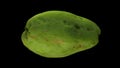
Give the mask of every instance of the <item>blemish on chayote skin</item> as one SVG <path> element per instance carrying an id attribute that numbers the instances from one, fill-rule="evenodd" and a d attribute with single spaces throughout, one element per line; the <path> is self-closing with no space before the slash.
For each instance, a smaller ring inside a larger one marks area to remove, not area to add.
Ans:
<path id="1" fill-rule="evenodd" d="M 22 34 L 22 36 L 21 36 L 23 44 L 30 50 L 35 53 L 41 56 L 49 58 L 57 58 L 66 57 L 75 53 L 92 48 L 93 47 L 98 43 L 100 32 L 101 34 L 100 28 L 92 21 L 83 17 L 79 16 L 76 15 L 69 12 L 63 11 L 47 11 L 36 15 L 29 19 L 27 23 L 26 22 L 25 30 Z"/>

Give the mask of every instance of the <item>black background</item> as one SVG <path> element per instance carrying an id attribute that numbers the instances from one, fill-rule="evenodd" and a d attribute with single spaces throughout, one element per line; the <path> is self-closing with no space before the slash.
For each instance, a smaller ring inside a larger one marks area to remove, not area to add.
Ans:
<path id="1" fill-rule="evenodd" d="M 7 64 L 13 63 L 10 65 L 18 65 L 23 66 L 21 65 L 26 65 L 31 66 L 29 65 L 48 66 L 53 66 L 58 65 L 55 67 L 64 66 L 62 65 L 71 66 L 85 67 L 88 66 L 109 66 L 113 65 L 116 61 L 116 56 L 114 46 L 116 46 L 116 44 L 114 42 L 115 37 L 116 33 L 114 29 L 116 29 L 114 25 L 116 23 L 115 21 L 113 25 L 112 19 L 114 18 L 112 18 L 115 12 L 115 7 L 111 4 L 114 4 L 114 2 L 97 1 L 93 1 L 67 0 L 55 0 L 57 1 L 49 0 L 23 0 L 25 1 L 19 0 L 15 0 L 17 1 L 7 1 L 7 4 L 5 1 L 4 8 L 6 16 L 4 17 L 8 20 L 5 20 L 3 21 L 7 23 L 3 23 L 9 28 L 4 29 L 6 36 L 5 41 L 8 41 L 8 43 L 3 43 L 6 44 L 4 49 L 3 47 L 4 53 L 5 63 L 9 63 Z M 70 12 L 87 18 L 90 19 L 96 23 L 101 29 L 101 34 L 99 40 L 100 40 L 98 44 L 94 47 L 88 50 L 81 52 L 75 54 L 64 58 L 59 58 L 55 59 L 45 58 L 35 54 L 28 50 L 22 43 L 21 39 L 21 35 L 24 30 L 25 25 L 28 19 L 30 18 L 34 15 L 49 10 L 62 10 Z M 113 36 L 114 34 L 114 38 Z"/>

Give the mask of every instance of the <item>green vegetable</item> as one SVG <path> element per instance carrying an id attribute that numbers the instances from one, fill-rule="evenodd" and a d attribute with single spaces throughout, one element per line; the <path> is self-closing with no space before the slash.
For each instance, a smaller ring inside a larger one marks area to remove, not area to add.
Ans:
<path id="1" fill-rule="evenodd" d="M 35 53 L 41 56 L 49 58 L 60 58 L 68 56 L 76 53 L 82 51 L 89 49 L 97 45 L 100 33 L 101 33 L 100 28 L 92 21 L 83 17 L 79 16 L 76 15 L 69 12 L 63 11 L 47 11 L 42 13 L 41 13 L 34 16 L 28 20 L 25 27 L 25 31 L 23 32 L 21 37 L 22 39 L 23 44 L 30 50 Z"/>

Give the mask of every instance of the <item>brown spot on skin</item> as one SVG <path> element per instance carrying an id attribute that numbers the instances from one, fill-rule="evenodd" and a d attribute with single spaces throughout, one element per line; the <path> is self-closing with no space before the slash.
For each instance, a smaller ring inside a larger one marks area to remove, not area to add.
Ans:
<path id="1" fill-rule="evenodd" d="M 62 44 L 63 42 L 63 40 L 57 39 L 56 39 L 52 41 L 53 43 L 58 44 Z"/>
<path id="2" fill-rule="evenodd" d="M 37 38 L 36 36 L 30 35 L 30 38 L 34 39 L 38 39 Z M 49 40 L 46 38 L 43 39 L 48 42 Z"/>
<path id="3" fill-rule="evenodd" d="M 82 45 L 80 44 L 76 45 L 72 48 L 78 49 L 82 47 Z"/>
<path id="4" fill-rule="evenodd" d="M 45 39 L 45 41 L 50 41 L 47 39 Z"/>
<path id="5" fill-rule="evenodd" d="M 39 33 L 39 37 L 40 36 L 42 35 L 42 36 L 44 39 L 44 40 L 48 42 L 49 40 L 45 37 L 44 36 L 45 34 L 46 36 L 46 32 L 42 32 L 44 33 Z M 43 34 L 44 34 L 44 35 L 43 35 Z"/>
<path id="6" fill-rule="evenodd" d="M 36 39 L 36 37 L 31 35 L 29 37 L 33 39 Z"/>

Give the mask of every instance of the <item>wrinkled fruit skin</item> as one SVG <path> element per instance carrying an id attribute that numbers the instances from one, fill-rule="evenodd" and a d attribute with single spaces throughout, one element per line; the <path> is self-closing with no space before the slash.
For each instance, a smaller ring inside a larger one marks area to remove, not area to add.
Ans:
<path id="1" fill-rule="evenodd" d="M 101 31 L 100 30 L 100 29 L 95 23 L 90 20 L 80 16 L 78 16 L 74 14 L 64 11 L 47 11 L 42 13 L 41 13 L 34 16 L 28 20 L 25 27 L 25 31 L 22 34 L 22 41 L 25 46 L 30 50 L 35 53 L 41 56 L 49 58 L 60 58 L 68 56 L 78 52 L 86 50 L 91 48 L 97 45 L 99 36 Z"/>

